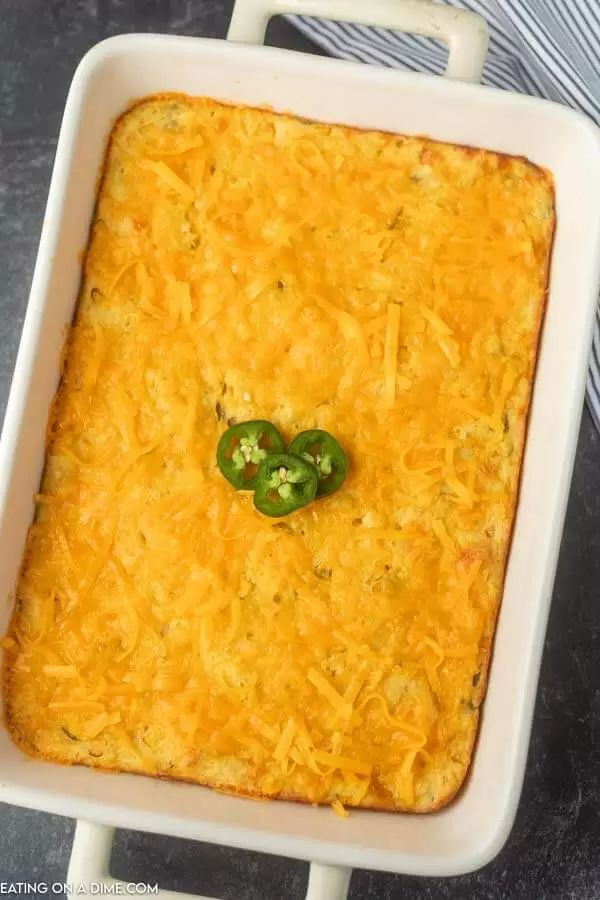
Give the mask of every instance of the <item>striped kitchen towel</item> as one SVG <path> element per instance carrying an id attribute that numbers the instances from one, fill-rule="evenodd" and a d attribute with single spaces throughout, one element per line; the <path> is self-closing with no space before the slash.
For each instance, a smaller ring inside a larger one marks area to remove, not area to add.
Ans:
<path id="1" fill-rule="evenodd" d="M 579 109 L 600 124 L 600 0 L 448 0 L 449 4 L 479 13 L 486 19 L 490 30 L 490 47 L 482 79 L 483 83 L 510 90 L 545 97 Z M 290 17 L 298 29 L 329 53 L 342 58 L 430 73 L 440 73 L 445 69 L 446 53 L 438 44 L 418 36 L 399 34 L 380 28 L 346 24 L 301 16 Z M 587 385 L 587 403 L 596 425 L 600 431 L 600 310 L 597 317 Z"/>

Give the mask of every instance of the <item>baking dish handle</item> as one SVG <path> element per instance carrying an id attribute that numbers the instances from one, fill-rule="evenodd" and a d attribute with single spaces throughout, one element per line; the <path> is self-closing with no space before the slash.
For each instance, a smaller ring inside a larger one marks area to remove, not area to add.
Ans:
<path id="1" fill-rule="evenodd" d="M 275 15 L 290 14 L 310 16 L 381 27 L 401 32 L 413 33 L 442 41 L 447 44 L 449 53 L 445 76 L 457 80 L 479 83 L 486 55 L 488 43 L 488 31 L 486 21 L 475 13 L 427 0 L 377 0 L 373 2 L 354 0 L 236 0 L 227 39 L 245 43 L 262 44 L 270 17 Z"/>
<path id="2" fill-rule="evenodd" d="M 110 859 L 114 833 L 114 828 L 81 820 L 77 820 L 67 877 L 70 895 L 86 899 L 111 894 L 158 896 L 162 900 L 217 900 L 204 896 L 164 890 L 149 890 L 145 884 L 124 882 L 114 878 L 109 873 Z M 348 892 L 351 873 L 351 869 L 311 863 L 306 900 L 346 900 Z"/>

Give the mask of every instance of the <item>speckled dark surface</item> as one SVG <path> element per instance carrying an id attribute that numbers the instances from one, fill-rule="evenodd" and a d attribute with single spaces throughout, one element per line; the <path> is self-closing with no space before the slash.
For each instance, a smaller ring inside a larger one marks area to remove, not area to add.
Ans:
<path id="1" fill-rule="evenodd" d="M 498 859 L 475 875 L 445 880 L 423 880 L 356 871 L 352 880 L 351 897 L 372 900 L 400 898 L 484 898 L 514 900 L 596 900 L 600 895 L 600 443 L 585 412 L 543 664 L 525 786 L 514 831 Z M 223 37 L 231 9 L 229 0 L 2 0 L 0 7 L 0 274 L 0 415 L 2 419 L 24 313 L 63 104 L 76 62 L 91 45 L 108 35 L 131 31 L 154 31 Z M 113 875 L 134 880 L 158 881 L 163 887 L 245 900 L 277 900 L 302 897 L 307 875 L 304 863 L 124 831 L 117 836 L 112 863 Z M 56 881 L 64 878 L 74 823 L 69 820 L 0 805 L 0 881 L 21 880 Z M 269 31 L 270 43 L 317 52 L 284 21 L 275 21 Z"/>

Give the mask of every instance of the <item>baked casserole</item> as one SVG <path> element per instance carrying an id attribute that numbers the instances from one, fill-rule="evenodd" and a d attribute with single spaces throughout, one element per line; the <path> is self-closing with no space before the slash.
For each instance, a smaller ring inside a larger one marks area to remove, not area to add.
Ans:
<path id="1" fill-rule="evenodd" d="M 515 511 L 554 227 L 554 202 L 551 175 L 524 159 L 412 137 L 310 122 L 265 110 L 230 106 L 206 99 L 167 95 L 144 100 L 119 119 L 112 133 L 85 262 L 81 292 L 49 425 L 46 464 L 7 636 L 4 691 L 7 720 L 13 738 L 25 751 L 48 760 L 182 779 L 242 794 L 347 806 L 423 812 L 448 804 L 466 777 L 476 737 Z M 214 451 L 228 423 L 268 419 L 290 440 L 304 429 L 324 428 L 339 438 L 351 458 L 348 478 L 340 491 L 277 521 L 260 515 L 248 493 L 234 491 L 217 469 Z"/>

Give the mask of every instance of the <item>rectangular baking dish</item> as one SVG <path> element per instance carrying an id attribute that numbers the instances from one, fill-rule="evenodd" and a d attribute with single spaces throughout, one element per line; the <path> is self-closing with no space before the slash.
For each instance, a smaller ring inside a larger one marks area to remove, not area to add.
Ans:
<path id="1" fill-rule="evenodd" d="M 73 314 L 101 164 L 112 122 L 134 99 L 157 92 L 178 91 L 244 104 L 264 105 L 317 120 L 418 135 L 524 156 L 552 171 L 556 185 L 557 220 L 548 305 L 535 384 L 520 497 L 480 734 L 469 778 L 457 799 L 445 810 L 424 816 L 358 811 L 341 821 L 330 810 L 281 802 L 255 802 L 184 784 L 54 765 L 25 757 L 0 729 L 0 800 L 88 820 L 78 827 L 70 879 L 105 876 L 112 831 L 99 825 L 132 828 L 314 860 L 309 896 L 345 897 L 351 866 L 431 876 L 458 874 L 482 866 L 498 852 L 511 828 L 521 790 L 540 661 L 581 412 L 600 267 L 600 143 L 597 129 L 581 115 L 553 103 L 466 83 L 479 79 L 486 49 L 486 25 L 476 16 L 423 0 L 362 2 L 343 0 L 237 0 L 230 36 L 234 41 L 143 35 L 115 37 L 91 49 L 76 71 L 66 105 L 31 292 L 0 448 L 0 630 L 5 628 L 43 462 L 47 413 L 57 385 L 65 330 Z M 280 11 L 322 15 L 433 35 L 450 44 L 448 78 L 416 75 L 260 46 L 269 16 Z"/>

